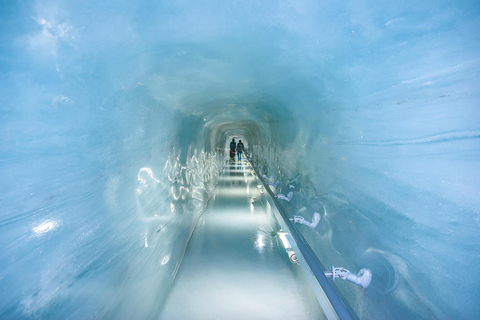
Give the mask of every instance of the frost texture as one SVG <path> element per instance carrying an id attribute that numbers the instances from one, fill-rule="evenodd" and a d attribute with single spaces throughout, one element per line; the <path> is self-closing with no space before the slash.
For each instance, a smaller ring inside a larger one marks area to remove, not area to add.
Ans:
<path id="1" fill-rule="evenodd" d="M 480 277 L 474 271 L 479 264 L 480 231 L 480 124 L 479 94 L 480 10 L 478 1 L 401 1 L 396 3 L 359 1 L 176 1 L 169 3 L 146 1 L 63 1 L 6 2 L 0 6 L 0 62 L 1 94 L 0 185 L 0 317 L 88 318 L 95 317 L 154 318 L 160 311 L 195 223 L 214 187 L 221 165 L 223 146 L 233 136 L 243 137 L 259 165 L 285 195 L 292 191 L 292 199 L 286 206 L 292 216 L 299 211 L 310 221 L 315 210 L 323 216 L 315 230 L 298 226 L 325 265 L 334 264 L 356 271 L 367 266 L 373 271 L 372 286 L 363 292 L 345 283 L 338 284 L 361 318 L 475 318 L 479 315 Z"/>

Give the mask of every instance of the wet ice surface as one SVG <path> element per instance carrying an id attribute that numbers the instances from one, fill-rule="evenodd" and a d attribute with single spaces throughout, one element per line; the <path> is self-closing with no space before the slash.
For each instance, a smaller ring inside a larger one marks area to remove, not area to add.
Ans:
<path id="1" fill-rule="evenodd" d="M 269 222 L 269 218 L 261 201 L 261 194 L 257 187 L 249 166 L 236 164 L 227 164 L 222 174 L 214 197 L 198 221 L 173 287 L 161 317 L 166 320 L 175 319 L 318 319 L 319 315 L 314 311 L 318 306 L 312 306 L 310 292 L 304 290 L 298 279 L 299 266 L 291 264 L 282 248 L 278 248 L 276 238 L 271 235 L 272 229 Z"/>

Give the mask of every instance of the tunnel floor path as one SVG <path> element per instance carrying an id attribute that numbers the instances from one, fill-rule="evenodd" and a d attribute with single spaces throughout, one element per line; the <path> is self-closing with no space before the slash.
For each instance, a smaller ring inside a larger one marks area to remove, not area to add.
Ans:
<path id="1" fill-rule="evenodd" d="M 207 208 L 199 219 L 173 286 L 161 316 L 164 320 L 188 319 L 318 319 L 318 305 L 307 288 L 299 279 L 299 266 L 290 263 L 282 247 L 279 251 L 276 238 L 272 235 L 272 231 L 265 206 L 261 200 L 261 193 L 255 182 L 255 178 L 247 162 L 227 161 L 216 190 Z"/>

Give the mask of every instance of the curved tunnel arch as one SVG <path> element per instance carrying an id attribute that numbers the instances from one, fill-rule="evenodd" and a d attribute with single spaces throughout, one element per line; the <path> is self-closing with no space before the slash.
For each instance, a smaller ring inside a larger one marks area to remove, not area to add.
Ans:
<path id="1" fill-rule="evenodd" d="M 0 263 L 4 266 L 0 286 L 6 288 L 0 299 L 0 317 L 74 317 L 80 309 L 86 316 L 148 318 L 157 313 L 178 267 L 196 217 L 204 209 L 222 165 L 216 148 L 222 148 L 230 135 L 244 135 L 255 156 L 276 178 L 301 190 L 288 211 L 295 215 L 302 206 L 323 212 L 322 221 L 315 230 L 304 230 L 306 238 L 327 263 L 341 261 L 356 269 L 369 265 L 376 272 L 370 293 L 348 291 L 357 311 L 366 318 L 422 317 L 427 318 L 476 318 L 479 276 L 445 277 L 460 265 L 469 268 L 480 264 L 473 248 L 480 248 L 478 211 L 480 178 L 479 148 L 479 1 L 407 1 L 371 4 L 367 1 L 196 1 L 154 2 L 142 1 L 69 2 L 55 1 L 10 2 L 1 8 L 2 106 L 0 153 L 2 212 L 0 219 Z M 103 294 L 104 287 L 123 294 L 113 301 Z M 84 308 L 67 304 L 75 297 Z"/>
<path id="2" fill-rule="evenodd" d="M 210 137 L 209 141 L 211 146 L 210 150 L 214 151 L 214 145 L 218 148 L 222 148 L 227 144 L 231 137 L 237 136 L 241 136 L 245 137 L 250 144 L 259 143 L 268 136 L 268 128 L 263 132 L 256 122 L 252 120 L 244 120 L 242 121 L 221 123 L 214 126 L 210 131 Z M 208 150 L 209 145 L 207 145 Z"/>

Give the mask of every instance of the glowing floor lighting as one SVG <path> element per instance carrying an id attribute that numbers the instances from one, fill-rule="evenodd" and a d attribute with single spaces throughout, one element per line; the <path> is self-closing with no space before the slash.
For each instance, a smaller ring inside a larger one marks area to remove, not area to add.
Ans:
<path id="1" fill-rule="evenodd" d="M 228 173 L 243 173 L 246 171 L 243 169 L 229 169 L 224 172 Z"/>
<path id="2" fill-rule="evenodd" d="M 237 176 L 223 176 L 219 178 L 219 181 L 244 181 L 246 182 L 253 181 L 256 179 L 252 176 L 246 176 L 241 175 Z"/>
<path id="3" fill-rule="evenodd" d="M 287 233 L 285 232 L 278 232 L 277 234 L 281 240 L 283 244 L 285 249 L 291 249 L 292 247 L 289 241 L 286 236 Z"/>
<path id="4" fill-rule="evenodd" d="M 250 189 L 247 190 L 244 186 L 230 186 L 232 187 L 224 188 L 219 188 L 217 192 L 217 196 L 234 197 L 239 197 L 246 196 L 244 197 L 251 195 L 252 193 Z"/>

